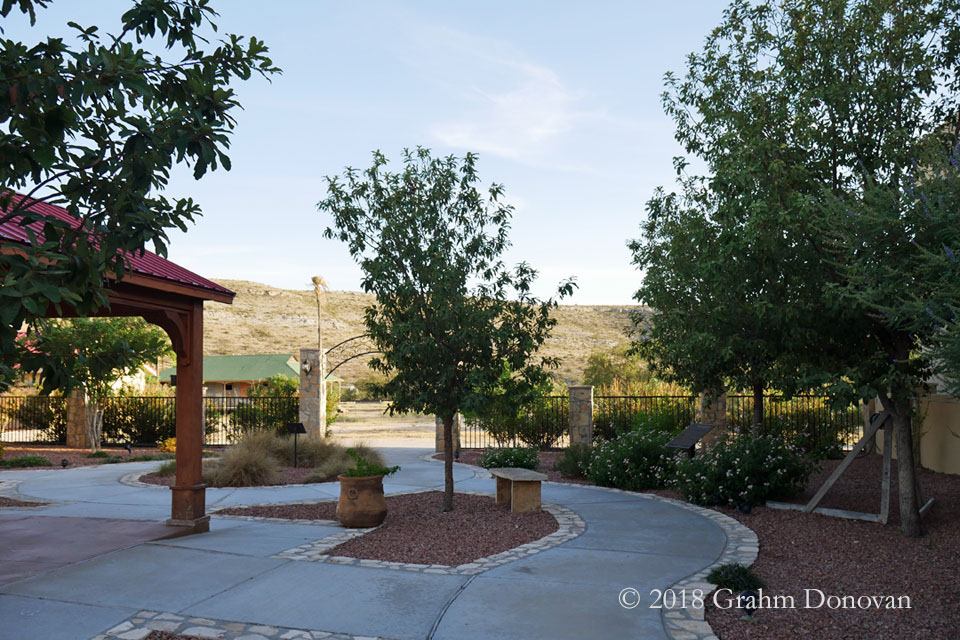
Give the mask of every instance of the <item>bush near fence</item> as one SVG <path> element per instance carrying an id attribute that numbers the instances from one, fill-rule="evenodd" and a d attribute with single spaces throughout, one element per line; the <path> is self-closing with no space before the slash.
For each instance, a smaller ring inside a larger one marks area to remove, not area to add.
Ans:
<path id="1" fill-rule="evenodd" d="M 844 449 L 853 446 L 862 434 L 862 416 L 858 406 L 852 405 L 837 410 L 831 407 L 829 398 L 822 396 L 802 395 L 787 399 L 781 396 L 764 396 L 764 415 L 761 434 L 786 438 L 795 443 L 805 451 L 819 457 L 842 457 Z M 727 415 L 731 430 L 741 433 L 751 430 L 753 418 L 753 397 L 744 395 L 732 395 L 727 397 Z"/>
<path id="2" fill-rule="evenodd" d="M 176 436 L 176 412 L 175 397 L 113 397 L 103 400 L 103 421 L 102 436 L 105 443 L 120 443 L 153 444 Z"/>
<path id="3" fill-rule="evenodd" d="M 2 438 L 8 442 L 35 442 L 57 444 L 66 443 L 66 398 L 58 396 L 8 396 L 0 398 L 0 427 L 3 431 Z"/>
<path id="4" fill-rule="evenodd" d="M 544 449 L 553 447 L 565 440 L 569 427 L 569 404 L 567 396 L 547 396 L 537 400 L 514 415 L 500 413 L 486 416 L 467 416 L 461 438 L 461 445 L 468 448 L 493 446 L 498 447 L 519 447 L 523 446 Z"/>

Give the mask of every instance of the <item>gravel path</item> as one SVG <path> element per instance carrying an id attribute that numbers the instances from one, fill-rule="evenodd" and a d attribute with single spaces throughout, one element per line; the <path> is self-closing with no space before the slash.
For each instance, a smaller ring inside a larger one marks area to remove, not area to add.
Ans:
<path id="1" fill-rule="evenodd" d="M 441 512 L 443 492 L 431 491 L 386 497 L 388 510 L 385 522 L 376 530 L 357 537 L 329 550 L 327 554 L 384 561 L 455 566 L 504 551 L 541 538 L 558 530 L 557 520 L 548 512 L 513 514 L 505 505 L 496 505 L 492 497 L 468 494 L 455 494 L 453 511 L 446 513 Z M 336 502 L 316 504 L 234 508 L 217 511 L 224 514 L 303 519 L 335 519 Z"/>

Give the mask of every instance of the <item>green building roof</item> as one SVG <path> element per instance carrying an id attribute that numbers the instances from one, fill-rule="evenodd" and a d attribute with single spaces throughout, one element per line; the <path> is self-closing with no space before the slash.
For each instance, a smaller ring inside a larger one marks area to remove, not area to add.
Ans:
<path id="1" fill-rule="evenodd" d="M 249 355 L 203 356 L 203 382 L 231 382 L 264 380 L 279 374 L 299 379 L 299 371 L 296 359 L 289 354 L 258 354 Z M 176 373 L 176 368 L 172 367 L 162 370 L 159 377 L 161 382 L 169 382 L 171 375 Z M 341 381 L 342 379 L 336 376 L 328 375 L 327 381 Z"/>

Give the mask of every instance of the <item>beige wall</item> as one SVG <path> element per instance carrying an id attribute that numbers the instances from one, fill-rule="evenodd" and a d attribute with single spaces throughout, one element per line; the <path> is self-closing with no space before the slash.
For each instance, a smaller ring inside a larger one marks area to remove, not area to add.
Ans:
<path id="1" fill-rule="evenodd" d="M 935 471 L 960 475 L 960 400 L 946 395 L 931 395 L 921 400 L 919 410 L 924 422 L 918 426 L 922 434 L 920 442 L 920 459 L 922 467 Z M 876 438 L 879 452 L 884 436 L 882 430 Z M 894 444 L 894 457 L 896 457 L 896 448 Z"/>

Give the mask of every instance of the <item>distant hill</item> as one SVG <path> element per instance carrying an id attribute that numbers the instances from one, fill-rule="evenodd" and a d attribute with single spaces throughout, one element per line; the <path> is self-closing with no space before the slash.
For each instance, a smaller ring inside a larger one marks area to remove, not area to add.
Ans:
<path id="1" fill-rule="evenodd" d="M 285 290 L 254 282 L 231 280 L 217 280 L 220 284 L 238 293 L 233 305 L 205 303 L 205 354 L 212 355 L 271 353 L 299 353 L 300 348 L 316 346 L 317 337 L 315 300 L 312 290 Z M 627 342 L 626 331 L 631 325 L 629 312 L 641 308 L 634 306 L 596 306 L 562 305 L 555 311 L 558 323 L 543 350 L 545 355 L 557 356 L 562 362 L 558 373 L 569 383 L 580 383 L 587 359 L 593 351 L 612 349 Z M 364 308 L 374 301 L 373 295 L 364 293 L 333 291 L 328 293 L 324 324 L 325 348 L 363 332 L 362 320 Z M 335 372 L 349 382 L 371 377 L 372 373 L 366 366 L 366 358 L 359 358 L 346 364 Z"/>

